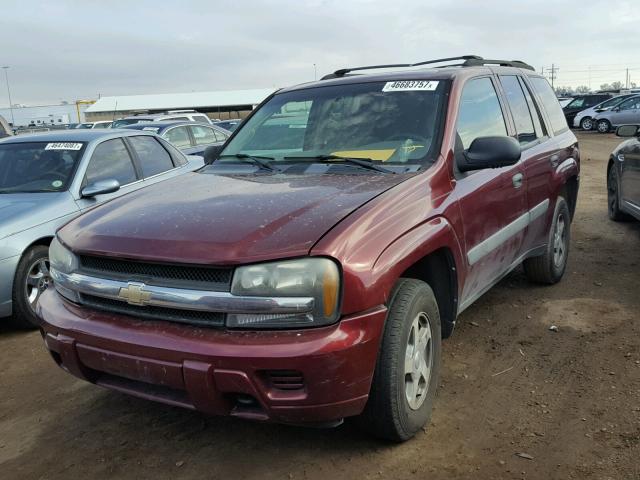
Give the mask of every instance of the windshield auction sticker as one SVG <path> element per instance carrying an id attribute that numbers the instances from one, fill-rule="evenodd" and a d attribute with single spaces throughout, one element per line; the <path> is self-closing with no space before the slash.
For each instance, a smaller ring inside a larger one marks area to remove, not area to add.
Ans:
<path id="1" fill-rule="evenodd" d="M 72 150 L 77 151 L 81 149 L 83 145 L 82 143 L 68 143 L 64 142 L 64 143 L 59 142 L 57 143 L 48 143 L 45 148 L 45 150 Z"/>
<path id="2" fill-rule="evenodd" d="M 438 87 L 439 81 L 411 80 L 406 81 L 395 81 L 386 83 L 382 90 L 383 92 L 404 91 L 434 91 Z"/>

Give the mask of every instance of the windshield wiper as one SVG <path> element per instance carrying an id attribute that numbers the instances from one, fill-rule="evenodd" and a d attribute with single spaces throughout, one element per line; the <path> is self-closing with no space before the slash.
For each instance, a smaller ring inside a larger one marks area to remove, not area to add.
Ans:
<path id="1" fill-rule="evenodd" d="M 224 155 L 219 158 L 229 157 L 233 157 L 244 161 L 247 163 L 251 163 L 269 171 L 280 171 L 269 162 L 271 160 L 276 160 L 272 157 L 251 155 L 240 153 L 232 155 Z"/>
<path id="2" fill-rule="evenodd" d="M 305 160 L 311 162 L 333 163 L 337 161 L 347 163 L 383 173 L 387 173 L 396 174 L 396 172 L 392 170 L 376 164 L 374 160 L 370 158 L 345 157 L 336 155 L 317 155 L 315 156 L 294 156 L 284 157 L 283 160 Z"/>

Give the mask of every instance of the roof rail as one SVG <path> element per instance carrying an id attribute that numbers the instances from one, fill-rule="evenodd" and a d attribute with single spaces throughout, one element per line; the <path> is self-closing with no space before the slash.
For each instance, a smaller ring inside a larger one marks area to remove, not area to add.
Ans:
<path id="1" fill-rule="evenodd" d="M 459 60 L 464 60 L 463 63 L 445 66 L 460 66 L 465 67 L 474 66 L 493 65 L 508 66 L 527 69 L 535 71 L 533 67 L 519 60 L 488 60 L 476 55 L 467 55 L 463 56 L 452 57 L 430 60 L 408 64 L 396 64 L 378 65 L 346 68 L 337 70 L 331 74 L 325 76 L 320 80 L 342 77 L 352 72 L 356 71 L 376 69 L 397 68 L 406 68 L 438 63 L 449 62 Z"/>

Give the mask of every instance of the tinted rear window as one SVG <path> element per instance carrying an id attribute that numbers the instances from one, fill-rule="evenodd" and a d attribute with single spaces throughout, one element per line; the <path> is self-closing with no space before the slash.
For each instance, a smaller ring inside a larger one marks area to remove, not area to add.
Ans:
<path id="1" fill-rule="evenodd" d="M 551 124 L 551 129 L 556 135 L 568 129 L 568 126 L 564 114 L 557 98 L 551 87 L 546 79 L 539 77 L 528 77 L 531 83 L 536 94 L 537 94 L 541 101 Z"/>

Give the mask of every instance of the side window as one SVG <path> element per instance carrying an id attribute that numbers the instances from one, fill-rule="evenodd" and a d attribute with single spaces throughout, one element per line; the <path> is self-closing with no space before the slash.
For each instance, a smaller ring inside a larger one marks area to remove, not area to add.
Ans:
<path id="1" fill-rule="evenodd" d="M 194 137 L 196 145 L 203 145 L 215 143 L 217 141 L 214 129 L 202 126 L 197 125 L 193 125 L 190 127 Z"/>
<path id="2" fill-rule="evenodd" d="M 540 99 L 549 118 L 551 129 L 556 135 L 568 129 L 566 119 L 558 100 L 550 85 L 546 79 L 542 77 L 532 77 L 528 77 L 534 90 Z"/>
<path id="3" fill-rule="evenodd" d="M 223 142 L 227 140 L 229 136 L 230 135 L 228 135 L 217 130 L 214 130 L 214 134 L 216 138 L 216 141 L 221 142 Z"/>
<path id="4" fill-rule="evenodd" d="M 493 84 L 490 78 L 480 78 L 469 81 L 465 86 L 462 94 L 457 123 L 457 132 L 465 151 L 475 139 L 479 137 L 507 135 L 503 113 Z"/>
<path id="5" fill-rule="evenodd" d="M 182 126 L 169 129 L 162 136 L 166 139 L 171 143 L 179 148 L 187 148 L 191 146 L 191 141 L 189 136 L 188 131 L 186 126 Z"/>
<path id="6" fill-rule="evenodd" d="M 172 160 L 169 154 L 156 139 L 150 136 L 134 136 L 128 137 L 131 142 L 133 147 L 137 154 L 141 165 L 143 176 L 146 178 L 174 168 Z"/>
<path id="7" fill-rule="evenodd" d="M 168 118 L 163 118 L 162 121 L 189 121 L 191 120 L 187 117 L 166 117 Z"/>
<path id="8" fill-rule="evenodd" d="M 86 183 L 90 184 L 98 181 L 116 179 L 122 186 L 131 183 L 138 179 L 131 159 L 128 150 L 120 138 L 106 141 L 98 145 L 93 153 L 85 174 Z"/>
<path id="9" fill-rule="evenodd" d="M 535 141 L 537 137 L 534 127 L 533 121 L 529 107 L 523 91 L 517 76 L 500 76 L 500 81 L 503 87 L 515 123 L 518 141 L 523 146 Z"/>
<path id="10" fill-rule="evenodd" d="M 640 108 L 640 97 L 634 97 L 620 104 L 620 110 L 627 110 L 636 109 Z"/>
<path id="11" fill-rule="evenodd" d="M 585 107 L 585 99 L 584 97 L 582 98 L 578 98 L 572 101 L 567 107 L 568 108 L 578 108 Z"/>
<path id="12" fill-rule="evenodd" d="M 536 101 L 535 101 L 529 88 L 525 83 L 523 79 L 519 78 L 520 85 L 525 95 L 534 123 L 536 132 L 538 137 L 541 138 L 547 136 L 547 130 L 539 107 Z"/>
<path id="13" fill-rule="evenodd" d="M 193 118 L 194 121 L 200 122 L 209 123 L 209 118 L 203 115 L 194 115 Z"/>

